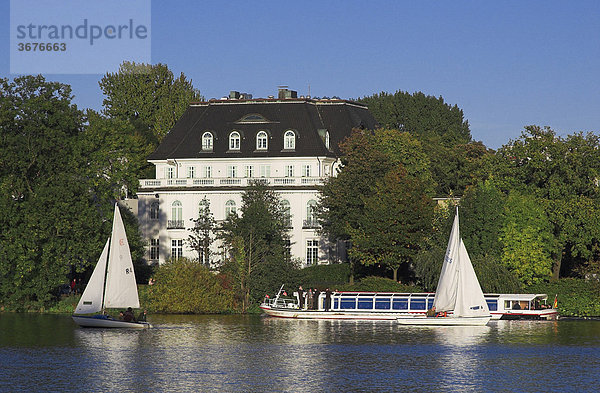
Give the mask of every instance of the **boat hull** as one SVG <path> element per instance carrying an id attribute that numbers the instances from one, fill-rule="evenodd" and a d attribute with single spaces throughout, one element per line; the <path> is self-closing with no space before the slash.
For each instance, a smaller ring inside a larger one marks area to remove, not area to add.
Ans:
<path id="1" fill-rule="evenodd" d="M 478 317 L 421 317 L 407 318 L 403 316 L 398 318 L 397 317 L 397 322 L 402 325 L 419 326 L 485 326 L 490 320 L 492 316 Z"/>
<path id="2" fill-rule="evenodd" d="M 311 319 L 334 320 L 395 320 L 399 317 L 397 312 L 379 312 L 357 311 L 335 311 L 313 310 L 306 310 L 279 308 L 273 308 L 264 305 L 260 307 L 266 315 L 273 317 L 297 319 Z M 407 313 L 402 315 L 404 318 L 419 317 L 419 314 L 409 314 Z"/>
<path id="3" fill-rule="evenodd" d="M 75 323 L 82 327 L 101 328 L 119 328 L 138 329 L 142 329 L 149 328 L 152 326 L 146 322 L 129 322 L 107 318 L 100 318 L 96 316 L 88 316 L 72 315 L 72 318 Z"/>

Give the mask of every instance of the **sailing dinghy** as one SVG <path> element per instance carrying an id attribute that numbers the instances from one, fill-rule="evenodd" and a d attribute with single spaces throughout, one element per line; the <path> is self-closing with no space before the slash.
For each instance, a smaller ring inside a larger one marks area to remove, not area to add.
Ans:
<path id="1" fill-rule="evenodd" d="M 402 316 L 397 319 L 398 323 L 405 325 L 468 325 L 473 326 L 486 325 L 491 318 L 491 315 L 475 272 L 459 232 L 459 218 L 457 209 L 438 283 L 433 305 L 437 314 L 431 317 L 425 316 L 411 317 L 409 318 Z"/>
<path id="2" fill-rule="evenodd" d="M 139 300 L 134 270 L 124 225 L 116 202 L 111 237 L 107 240 L 101 255 L 72 317 L 75 323 L 83 327 L 118 328 L 149 328 L 150 324 L 146 322 L 130 322 L 111 318 L 103 313 L 106 308 L 139 308 Z"/>

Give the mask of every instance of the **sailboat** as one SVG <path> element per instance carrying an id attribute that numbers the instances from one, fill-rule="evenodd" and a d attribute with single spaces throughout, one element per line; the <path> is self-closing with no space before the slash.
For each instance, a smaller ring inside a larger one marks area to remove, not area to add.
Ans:
<path id="1" fill-rule="evenodd" d="M 116 202 L 115 206 L 111 238 L 107 240 L 100 257 L 72 317 L 75 323 L 83 327 L 120 328 L 148 328 L 150 324 L 143 322 L 125 321 L 111 318 L 103 313 L 106 308 L 139 308 L 139 300 L 134 270 L 130 251 L 123 222 Z"/>
<path id="2" fill-rule="evenodd" d="M 433 305 L 437 314 L 436 316 L 398 317 L 398 323 L 408 325 L 469 325 L 473 326 L 486 325 L 491 320 L 491 315 L 478 280 L 467 251 L 459 232 L 459 217 L 457 208 L 456 213 L 438 283 Z"/>

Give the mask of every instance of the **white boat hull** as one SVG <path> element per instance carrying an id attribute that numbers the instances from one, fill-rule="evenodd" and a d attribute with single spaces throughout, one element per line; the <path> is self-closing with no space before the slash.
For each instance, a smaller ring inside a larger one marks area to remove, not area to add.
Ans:
<path id="1" fill-rule="evenodd" d="M 118 328 L 141 329 L 149 328 L 152 326 L 146 322 L 129 322 L 107 318 L 99 318 L 95 316 L 86 316 L 72 315 L 72 319 L 73 319 L 75 323 L 82 327 L 107 328 Z"/>
<path id="2" fill-rule="evenodd" d="M 260 308 L 269 316 L 282 318 L 303 319 L 318 319 L 341 320 L 395 320 L 399 317 L 397 312 L 380 312 L 358 311 L 341 311 L 307 310 L 302 310 L 290 308 L 272 308 L 263 304 Z M 404 313 L 403 318 L 419 317 L 421 314 L 414 314 Z"/>
<path id="3" fill-rule="evenodd" d="M 417 317 L 409 318 L 403 316 L 397 318 L 397 322 L 402 325 L 421 326 L 485 326 L 490 320 L 492 316 L 478 317 L 425 317 L 421 316 Z"/>

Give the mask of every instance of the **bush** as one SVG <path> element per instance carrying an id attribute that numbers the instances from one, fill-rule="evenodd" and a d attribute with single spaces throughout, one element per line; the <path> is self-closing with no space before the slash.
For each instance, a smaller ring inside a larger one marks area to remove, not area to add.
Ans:
<path id="1" fill-rule="evenodd" d="M 417 286 L 407 285 L 396 282 L 393 280 L 386 278 L 371 276 L 370 277 L 366 277 L 354 283 L 353 285 L 347 284 L 338 287 L 335 289 L 342 291 L 357 291 L 380 292 L 397 292 L 406 293 L 423 292 L 422 288 Z"/>
<path id="2" fill-rule="evenodd" d="M 299 270 L 297 276 L 298 284 L 307 287 L 316 287 L 323 288 L 344 285 L 348 282 L 350 275 L 350 266 L 347 262 L 342 264 L 320 265 L 316 265 L 304 268 Z"/>
<path id="3" fill-rule="evenodd" d="M 147 288 L 147 307 L 149 311 L 163 313 L 225 313 L 234 311 L 234 300 L 232 291 L 224 288 L 216 276 L 207 268 L 197 262 L 193 262 L 185 258 L 171 260 L 157 268 L 155 276 L 155 284 Z"/>
<path id="4" fill-rule="evenodd" d="M 581 279 L 565 278 L 554 282 L 534 284 L 526 288 L 526 292 L 531 293 L 546 293 L 549 297 L 548 301 L 551 305 L 556 294 L 558 301 L 558 308 L 560 316 L 567 317 L 583 317 L 600 316 L 600 283 L 597 281 L 588 281 Z"/>

